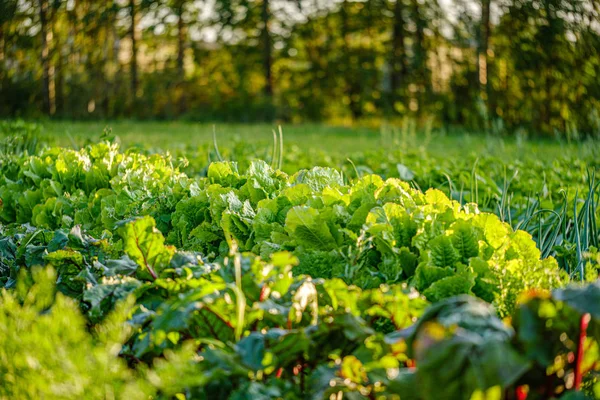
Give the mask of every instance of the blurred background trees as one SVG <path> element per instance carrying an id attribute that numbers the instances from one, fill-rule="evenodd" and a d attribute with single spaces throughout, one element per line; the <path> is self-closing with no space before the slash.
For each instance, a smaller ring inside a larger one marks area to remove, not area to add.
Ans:
<path id="1" fill-rule="evenodd" d="M 327 121 L 337 123 L 386 120 L 409 117 L 421 122 L 461 126 L 482 131 L 512 131 L 518 129 L 547 134 L 581 134 L 600 135 L 600 0 L 188 0 L 0 0 L 0 117 L 113 118 L 223 120 L 236 121 Z"/>

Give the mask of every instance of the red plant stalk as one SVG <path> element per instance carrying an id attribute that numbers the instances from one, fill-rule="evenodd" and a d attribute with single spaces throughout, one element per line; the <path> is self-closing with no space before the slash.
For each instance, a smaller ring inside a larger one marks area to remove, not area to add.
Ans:
<path id="1" fill-rule="evenodd" d="M 589 323 L 591 319 L 591 315 L 587 313 L 583 314 L 580 320 L 580 330 L 575 363 L 575 368 L 574 389 L 579 390 L 581 385 L 582 379 L 582 365 L 584 354 L 584 347 L 586 338 L 586 334 Z"/>
<path id="2" fill-rule="evenodd" d="M 515 394 L 516 400 L 526 400 L 528 396 L 528 394 L 524 386 L 518 386 L 515 391 Z"/>
<path id="3" fill-rule="evenodd" d="M 268 289 L 269 289 L 267 284 L 265 283 L 261 288 L 259 299 L 260 302 L 263 302 L 266 298 L 268 293 Z"/>

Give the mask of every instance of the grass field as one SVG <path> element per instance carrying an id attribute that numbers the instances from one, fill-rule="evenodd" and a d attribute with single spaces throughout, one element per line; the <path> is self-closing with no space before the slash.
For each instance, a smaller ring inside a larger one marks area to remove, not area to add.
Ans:
<path id="1" fill-rule="evenodd" d="M 206 124 L 179 122 L 144 122 L 110 121 L 108 122 L 50 122 L 44 125 L 44 130 L 50 135 L 57 138 L 61 145 L 72 145 L 73 140 L 78 146 L 88 141 L 97 141 L 104 130 L 108 128 L 119 137 L 125 146 L 137 146 L 158 148 L 168 150 L 202 146 L 213 141 L 213 125 L 219 141 L 224 147 L 234 139 L 250 142 L 267 143 L 272 142 L 272 129 L 277 130 L 277 126 L 262 124 Z M 377 140 L 372 139 L 379 137 L 379 131 L 367 128 L 357 129 L 324 126 L 316 124 L 284 127 L 286 141 L 291 145 L 297 145 L 304 149 L 319 148 L 338 151 L 353 151 L 363 149 L 371 149 L 377 145 Z"/>
<path id="2" fill-rule="evenodd" d="M 415 148 L 424 148 L 429 152 L 451 156 L 476 153 L 485 154 L 490 153 L 511 158 L 540 157 L 549 159 L 563 154 L 584 155 L 594 150 L 595 143 L 590 150 L 590 143 L 579 143 L 567 144 L 564 140 L 546 139 L 533 139 L 509 137 L 499 138 L 473 133 L 468 133 L 461 129 L 427 130 L 417 130 L 409 124 L 388 126 L 379 129 L 362 127 L 340 127 L 317 124 L 282 125 L 286 146 L 296 146 L 304 151 L 320 150 L 334 154 L 347 154 L 384 148 L 391 151 L 403 145 Z M 212 143 L 214 128 L 220 146 L 229 147 L 233 141 L 239 141 L 271 146 L 273 139 L 273 130 L 278 131 L 278 126 L 265 124 L 210 124 L 179 122 L 143 122 L 137 121 L 73 122 L 52 121 L 41 124 L 44 132 L 63 146 L 79 146 L 99 140 L 103 132 L 108 129 L 121 140 L 124 147 L 132 146 L 162 150 L 175 150 L 203 147 Z"/>

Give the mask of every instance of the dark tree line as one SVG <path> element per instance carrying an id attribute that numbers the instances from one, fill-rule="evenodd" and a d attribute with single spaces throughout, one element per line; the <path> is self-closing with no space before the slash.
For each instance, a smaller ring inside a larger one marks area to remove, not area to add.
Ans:
<path id="1" fill-rule="evenodd" d="M 341 122 L 409 117 L 483 130 L 505 130 L 526 129 L 533 132 L 600 134 L 600 2 L 596 0 L 453 0 L 448 2 L 408 0 L 92 0 L 4 0 L 0 2 L 0 117 L 48 115 L 55 118 L 188 118 L 202 120 L 323 120 Z"/>

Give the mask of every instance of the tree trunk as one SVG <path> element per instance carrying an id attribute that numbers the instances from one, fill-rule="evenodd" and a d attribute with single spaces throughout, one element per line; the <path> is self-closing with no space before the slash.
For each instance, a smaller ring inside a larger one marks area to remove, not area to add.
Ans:
<path id="1" fill-rule="evenodd" d="M 479 73 L 480 83 L 487 87 L 488 77 L 488 71 L 487 67 L 488 61 L 488 55 L 490 32 L 490 12 L 491 0 L 482 0 L 481 5 L 482 9 L 480 31 L 479 56 Z"/>
<path id="2" fill-rule="evenodd" d="M 121 116 L 122 109 L 117 109 L 116 104 L 120 96 L 119 90 L 122 85 L 124 86 L 123 81 L 124 72 L 122 62 L 121 64 L 119 56 L 121 49 L 121 38 L 116 25 L 117 18 L 116 17 L 119 11 L 119 5 L 118 0 L 113 0 L 113 12 L 110 23 L 112 42 L 112 52 L 111 56 L 112 58 L 113 72 L 112 79 L 109 83 L 109 91 L 111 99 L 109 106 L 109 110 L 108 114 L 112 117 Z"/>
<path id="3" fill-rule="evenodd" d="M 359 119 L 362 115 L 362 111 L 360 101 L 360 95 L 361 91 L 360 82 L 360 77 L 356 77 L 353 73 L 352 68 L 352 59 L 350 37 L 350 20 L 348 10 L 349 4 L 347 0 L 344 0 L 340 11 L 341 15 L 341 30 L 344 46 L 344 51 L 342 59 L 344 66 L 343 72 L 345 84 L 345 91 L 349 101 L 349 107 L 353 120 Z"/>
<path id="4" fill-rule="evenodd" d="M 2 23 L 0 23 L 0 62 L 3 62 L 5 57 L 4 55 L 5 53 L 4 48 L 5 50 L 4 30 L 4 24 Z M 3 66 L 0 66 L 0 72 L 1 70 Z"/>
<path id="5" fill-rule="evenodd" d="M 186 40 L 186 28 L 187 28 L 183 19 L 184 8 L 186 1 L 184 0 L 180 0 L 176 9 L 177 18 L 177 28 L 178 32 L 177 41 L 177 77 L 176 82 L 178 99 L 176 99 L 176 112 L 179 116 L 185 112 L 187 100 L 187 95 L 185 85 L 185 72 L 184 67 Z"/>
<path id="6" fill-rule="evenodd" d="M 102 102 L 101 107 L 104 119 L 109 117 L 110 98 L 111 92 L 111 78 L 109 75 L 109 68 L 111 44 L 111 37 L 112 9 L 111 11 L 112 4 L 112 0 L 105 0 L 104 11 L 107 15 L 104 22 L 103 31 L 104 38 L 102 62 L 102 74 L 104 83 L 104 89 L 102 92 Z"/>
<path id="7" fill-rule="evenodd" d="M 412 0 L 412 15 L 415 26 L 415 32 L 413 49 L 414 57 L 414 71 L 416 76 L 417 90 L 415 96 L 418 102 L 418 113 L 420 114 L 425 101 L 425 95 L 429 93 L 430 79 L 427 64 L 427 55 L 425 43 L 425 32 L 426 23 L 421 14 L 420 4 L 418 0 Z"/>
<path id="8" fill-rule="evenodd" d="M 43 79 L 43 102 L 44 112 L 49 115 L 54 114 L 55 106 L 54 81 L 54 73 L 50 58 L 50 47 L 52 39 L 52 32 L 49 26 L 49 6 L 47 0 L 38 0 L 41 29 L 41 55 Z"/>
<path id="9" fill-rule="evenodd" d="M 184 2 L 182 1 L 179 5 L 177 9 L 177 15 L 178 19 L 177 22 L 178 36 L 177 67 L 178 77 L 183 80 L 184 74 L 184 63 L 185 41 L 185 25 L 183 20 L 183 16 Z"/>
<path id="10" fill-rule="evenodd" d="M 269 31 L 269 22 L 270 18 L 269 5 L 269 0 L 263 0 L 262 5 L 261 19 L 263 24 L 262 36 L 263 48 L 263 66 L 265 81 L 264 93 L 269 97 L 273 96 L 272 66 L 272 52 L 271 39 Z"/>
<path id="11" fill-rule="evenodd" d="M 394 18 L 392 44 L 391 83 L 392 101 L 395 102 L 403 98 L 399 94 L 401 87 L 403 78 L 406 71 L 405 46 L 404 42 L 405 36 L 405 32 L 402 0 L 396 0 L 394 11 Z"/>
<path id="12" fill-rule="evenodd" d="M 136 0 L 130 0 L 130 9 L 131 23 L 130 30 L 132 51 L 130 65 L 131 93 L 132 105 L 137 97 L 138 87 L 137 44 L 136 25 Z"/>
<path id="13" fill-rule="evenodd" d="M 544 36 L 545 41 L 543 48 L 548 61 L 545 67 L 545 71 L 542 76 L 545 76 L 545 99 L 544 104 L 545 111 L 543 119 L 544 126 L 542 128 L 548 132 L 552 132 L 553 112 L 553 99 L 554 101 L 553 90 L 555 85 L 554 74 L 557 62 L 555 60 L 555 45 L 557 36 L 560 35 L 560 29 L 557 25 L 559 24 L 554 9 L 551 5 L 551 1 L 545 1 L 544 6 L 547 20 L 546 33 Z"/>
<path id="14" fill-rule="evenodd" d="M 62 44 L 59 39 L 60 36 L 57 34 L 55 43 L 56 47 L 56 61 L 55 84 L 55 108 L 56 112 L 60 115 L 64 115 L 65 111 L 64 81 L 64 75 L 65 67 L 64 62 L 63 55 L 60 49 L 62 48 Z"/>
<path id="15" fill-rule="evenodd" d="M 489 105 L 490 101 L 490 94 L 488 80 L 489 74 L 488 69 L 489 62 L 488 55 L 490 32 L 490 10 L 491 0 L 481 0 L 481 16 L 479 33 L 478 66 L 478 78 L 480 90 L 480 94 L 479 95 L 486 105 L 488 117 L 490 116 L 490 109 Z"/>

